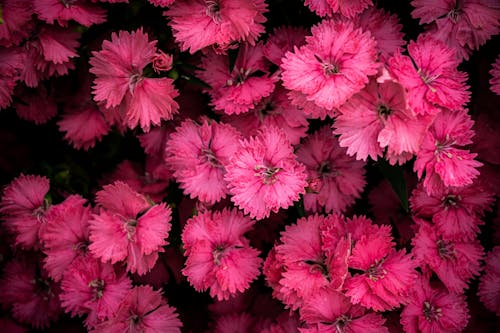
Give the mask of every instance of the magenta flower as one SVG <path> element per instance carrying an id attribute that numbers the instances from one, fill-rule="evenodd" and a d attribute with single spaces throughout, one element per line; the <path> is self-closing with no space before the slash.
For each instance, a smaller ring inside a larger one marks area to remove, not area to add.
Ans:
<path id="1" fill-rule="evenodd" d="M 498 95 L 500 95 L 500 54 L 496 59 L 495 63 L 492 64 L 492 67 L 490 71 L 491 79 L 489 80 L 490 86 L 491 91 L 492 91 Z"/>
<path id="2" fill-rule="evenodd" d="M 209 290 L 211 296 L 220 300 L 229 299 L 230 296 L 248 289 L 250 284 L 258 275 L 262 260 L 258 256 L 260 252 L 251 247 L 248 239 L 243 235 L 250 230 L 255 222 L 236 210 L 224 210 L 220 212 L 207 211 L 189 219 L 182 233 L 182 238 L 187 258 L 185 267 L 182 272 L 197 291 Z"/>
<path id="3" fill-rule="evenodd" d="M 305 167 L 297 161 L 292 147 L 281 130 L 275 127 L 266 127 L 261 129 L 258 135 L 242 141 L 240 146 L 226 168 L 227 172 L 225 178 L 227 182 L 232 201 L 247 214 L 254 218 L 261 219 L 269 216 L 271 211 L 276 212 L 281 208 L 287 208 L 295 201 L 299 199 L 299 195 L 305 193 L 306 180 Z"/>
<path id="4" fill-rule="evenodd" d="M 470 100 L 470 93 L 466 84 L 467 74 L 457 70 L 458 62 L 454 49 L 447 47 L 444 43 L 433 38 L 429 35 L 419 35 L 417 42 L 411 41 L 408 46 L 409 57 L 398 53 L 388 60 L 390 72 L 396 77 L 406 90 L 409 107 L 414 113 L 422 115 L 439 113 L 442 107 L 453 110 L 463 110 L 465 105 Z"/>
<path id="5" fill-rule="evenodd" d="M 269 35 L 267 40 L 264 46 L 263 52 L 266 58 L 274 64 L 280 66 L 283 56 L 289 51 L 293 51 L 294 47 L 299 47 L 305 44 L 305 37 L 308 32 L 302 27 L 293 27 L 283 26 L 274 29 L 272 33 Z"/>
<path id="6" fill-rule="evenodd" d="M 170 137 L 166 144 L 165 153 L 165 161 L 173 172 L 174 178 L 180 183 L 180 187 L 192 198 L 197 198 L 201 201 L 212 204 L 221 200 L 228 193 L 227 184 L 224 178 L 229 161 L 238 148 L 238 142 L 240 138 L 240 133 L 232 127 L 203 117 L 199 124 L 190 119 L 183 122 Z"/>
<path id="7" fill-rule="evenodd" d="M 175 39 L 180 45 L 181 51 L 188 51 L 192 54 L 204 48 L 211 46 L 222 51 L 228 50 L 233 42 L 247 42 L 254 45 L 259 35 L 263 33 L 266 19 L 263 14 L 267 11 L 267 6 L 264 0 L 188 0 L 186 1 L 176 1 L 165 13 L 169 20 Z"/>
<path id="8" fill-rule="evenodd" d="M 102 45 L 102 50 L 95 52 L 90 60 L 91 67 L 90 72 L 96 75 L 93 88 L 94 101 L 103 103 L 107 109 L 118 107 L 124 118 L 125 125 L 132 129 L 139 125 L 146 133 L 152 125 L 159 125 L 162 120 L 172 119 L 174 114 L 178 112 L 178 104 L 173 99 L 179 95 L 173 84 L 173 80 L 168 78 L 148 78 L 144 76 L 144 69 L 147 65 L 152 63 L 156 54 L 156 41 L 149 42 L 147 34 L 140 29 L 131 33 L 124 31 L 111 34 L 111 41 L 105 40 Z"/>
<path id="9" fill-rule="evenodd" d="M 93 24 L 98 24 L 106 21 L 105 10 L 98 6 L 87 0 L 74 0 L 70 1 L 66 0 L 62 1 L 58 0 L 41 0 L 32 2 L 34 10 L 39 17 L 41 19 L 50 24 L 54 24 L 55 20 L 61 26 L 68 26 L 68 21 L 73 20 L 87 27 L 91 26 Z"/>
<path id="10" fill-rule="evenodd" d="M 22 40 L 29 36 L 32 28 L 31 20 L 33 12 L 32 0 L 4 0 L 2 3 L 2 24 L 0 24 L 0 45 L 2 46 L 9 47 L 15 45 L 19 45 Z"/>
<path id="11" fill-rule="evenodd" d="M 25 55 L 22 51 L 22 49 L 10 48 L 0 48 L 0 109 L 3 109 L 7 107 L 11 104 L 15 86 L 21 75 L 25 60 Z"/>
<path id="12" fill-rule="evenodd" d="M 485 263 L 484 274 L 481 276 L 479 286 L 478 295 L 481 301 L 486 307 L 488 309 L 493 312 L 498 316 L 500 315 L 500 287 L 498 282 L 500 279 L 500 246 L 495 246 L 491 252 L 486 256 Z"/>
<path id="13" fill-rule="evenodd" d="M 340 148 L 335 138 L 331 133 L 328 127 L 322 127 L 320 130 L 308 136 L 307 138 L 297 151 L 297 159 L 306 166 L 310 187 L 313 182 L 317 184 L 315 188 L 310 188 L 304 196 L 304 205 L 306 209 L 313 212 L 324 211 L 328 213 L 332 212 L 343 212 L 349 205 L 353 204 L 355 199 L 360 197 L 362 191 L 366 183 L 364 176 L 364 163 L 356 160 L 347 156 L 344 149 Z"/>
<path id="14" fill-rule="evenodd" d="M 335 14 L 339 14 L 346 17 L 350 18 L 354 17 L 365 9 L 373 5 L 372 0 L 354 0 L 350 1 L 338 0 L 305 0 L 305 5 L 307 6 L 318 15 L 323 17 L 326 16 L 332 16 Z"/>

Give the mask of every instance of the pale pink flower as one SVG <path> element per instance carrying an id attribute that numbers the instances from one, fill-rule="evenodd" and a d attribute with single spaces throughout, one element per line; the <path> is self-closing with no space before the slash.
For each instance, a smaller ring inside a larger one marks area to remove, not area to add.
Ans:
<path id="1" fill-rule="evenodd" d="M 306 166 L 309 183 L 313 182 L 317 182 L 317 186 L 309 190 L 304 196 L 304 205 L 306 210 L 316 212 L 324 210 L 326 212 L 342 212 L 349 206 L 353 204 L 355 199 L 360 197 L 362 191 L 366 183 L 364 176 L 364 163 L 356 160 L 346 155 L 345 149 L 339 147 L 337 140 L 331 133 L 328 127 L 322 127 L 320 130 L 308 136 L 301 146 L 297 149 L 297 159 Z"/>
<path id="2" fill-rule="evenodd" d="M 478 240 L 467 241 L 449 240 L 444 239 L 431 224 L 415 217 L 415 221 L 419 223 L 419 229 L 412 241 L 413 248 L 412 253 L 416 262 L 427 276 L 434 272 L 450 292 L 456 293 L 460 293 L 468 287 L 468 282 L 475 276 L 479 275 L 480 267 L 480 261 L 483 256 L 483 249 Z"/>
<path id="3" fill-rule="evenodd" d="M 125 271 L 118 269 L 107 263 L 101 263 L 100 261 L 90 257 L 86 258 L 81 257 L 74 260 L 72 264 L 65 270 L 61 285 L 62 290 L 60 297 L 62 307 L 73 316 L 80 315 L 87 315 L 85 321 L 86 327 L 92 327 L 106 319 L 113 317 L 116 313 L 121 303 L 132 288 L 132 284 Z"/>
<path id="4" fill-rule="evenodd" d="M 409 304 L 405 306 L 401 314 L 401 322 L 406 333 L 458 333 L 463 331 L 467 324 L 469 317 L 466 300 L 464 295 L 450 292 L 441 286 L 431 286 L 427 279 L 421 278 L 416 281 L 413 287 Z"/>
<path id="5" fill-rule="evenodd" d="M 11 104 L 15 86 L 21 75 L 25 60 L 25 55 L 22 49 L 14 48 L 2 48 L 0 50 L 0 109 L 3 109 L 7 107 Z"/>
<path id="6" fill-rule="evenodd" d="M 500 54 L 496 59 L 495 63 L 492 64 L 492 67 L 489 73 L 491 75 L 491 79 L 489 80 L 490 86 L 491 91 L 492 91 L 498 95 L 500 95 Z"/>
<path id="7" fill-rule="evenodd" d="M 299 199 L 299 195 L 305 193 L 306 179 L 305 167 L 297 161 L 292 147 L 288 141 L 285 134 L 277 127 L 266 127 L 261 129 L 258 135 L 247 140 L 242 140 L 240 146 L 229 163 L 226 167 L 227 172 L 224 179 L 228 182 L 229 193 L 232 195 L 231 200 L 247 214 L 254 218 L 261 219 L 269 216 L 271 211 L 276 212 L 281 208 L 287 208 L 295 201 Z"/>
<path id="8" fill-rule="evenodd" d="M 45 177 L 33 175 L 26 175 L 22 174 L 5 187 L 0 205 L 0 211 L 3 215 L 4 226 L 16 236 L 16 244 L 28 249 L 39 247 L 39 232 L 46 222 L 45 215 L 51 204 L 44 198 L 49 191 L 49 180 Z"/>
<path id="9" fill-rule="evenodd" d="M 429 194 L 437 192 L 444 186 L 449 186 L 460 187 L 472 184 L 473 180 L 480 174 L 477 168 L 483 164 L 475 160 L 476 155 L 461 147 L 471 144 L 474 133 L 472 127 L 474 123 L 465 111 L 455 111 L 443 110 L 436 117 L 424 136 L 423 140 L 414 165 L 414 169 L 417 173 L 418 177 L 422 178 L 425 170 L 424 187 Z"/>
<path id="10" fill-rule="evenodd" d="M 260 101 L 271 94 L 275 86 L 276 77 L 268 77 L 268 70 L 269 64 L 264 56 L 262 42 L 254 46 L 247 44 L 242 45 L 238 53 L 234 66 L 231 71 L 229 64 L 229 56 L 225 55 L 219 55 L 214 52 L 210 52 L 202 58 L 202 61 L 200 66 L 203 70 L 198 71 L 199 77 L 211 86 L 211 89 L 204 90 L 209 93 L 211 97 L 211 103 L 215 109 L 230 115 L 243 113 L 255 108 Z"/>
<path id="11" fill-rule="evenodd" d="M 283 71 L 282 75 L 283 85 L 288 89 L 298 91 L 306 95 L 306 99 L 314 102 L 319 106 L 331 110 L 339 107 L 349 98 L 363 88 L 368 82 L 368 76 L 376 74 L 378 67 L 376 60 L 376 43 L 369 32 L 364 32 L 360 29 L 356 29 L 352 23 L 338 20 L 326 20 L 311 29 L 312 36 L 306 37 L 306 44 L 299 48 L 295 48 L 294 52 L 287 52 L 282 61 L 281 67 Z"/>
<path id="12" fill-rule="evenodd" d="M 249 288 L 250 283 L 258 276 L 262 260 L 259 256 L 259 251 L 251 247 L 248 239 L 243 235 L 250 230 L 255 222 L 235 209 L 231 210 L 224 209 L 220 212 L 216 211 L 207 211 L 199 214 L 188 221 L 182 233 L 182 239 L 187 258 L 185 267 L 182 272 L 197 291 L 209 290 L 211 296 L 220 300 L 227 299 L 238 292 L 242 292 Z"/>
<path id="13" fill-rule="evenodd" d="M 289 51 L 293 51 L 294 47 L 299 47 L 305 44 L 305 37 L 308 33 L 305 28 L 301 27 L 297 27 L 281 26 L 282 27 L 275 28 L 268 38 L 264 46 L 263 52 L 266 58 L 274 64 L 280 66 L 281 64 L 281 60 L 285 54 Z"/>
<path id="14" fill-rule="evenodd" d="M 160 291 L 156 291 L 150 286 L 137 286 L 132 289 L 121 304 L 115 316 L 104 322 L 98 325 L 89 332 L 96 333 L 140 332 L 147 333 L 163 332 L 176 333 L 180 333 L 182 325 L 175 308 L 168 305 Z"/>
<path id="15" fill-rule="evenodd" d="M 47 221 L 46 225 L 40 233 L 40 238 L 43 243 L 43 252 L 47 255 L 44 259 L 44 267 L 47 271 L 50 277 L 57 281 L 61 279 L 64 272 L 74 259 L 80 256 L 87 256 L 89 243 L 88 223 L 90 216 L 90 207 L 84 205 L 88 202 L 79 195 L 73 195 L 66 198 L 62 203 L 52 206 L 45 216 Z"/>
<path id="16" fill-rule="evenodd" d="M 254 46 L 257 39 L 265 30 L 263 25 L 267 18 L 263 15 L 267 10 L 267 6 L 264 0 L 188 0 L 184 1 L 177 1 L 164 13 L 170 20 L 169 24 L 172 28 L 175 39 L 180 45 L 181 52 L 189 50 L 190 54 L 209 46 L 225 51 L 233 42 L 247 42 Z"/>
<path id="17" fill-rule="evenodd" d="M 457 70 L 458 62 L 454 49 L 449 48 L 442 42 L 433 38 L 429 35 L 419 35 L 417 42 L 411 41 L 408 46 L 408 56 L 397 53 L 392 57 L 388 61 L 390 71 L 406 90 L 409 107 L 414 113 L 422 115 L 439 113 L 441 107 L 453 110 L 463 110 L 470 97 L 469 86 L 466 85 L 467 73 Z"/>
<path id="18" fill-rule="evenodd" d="M 105 10 L 98 6 L 86 0 L 71 0 L 73 1 L 65 0 L 62 1 L 58 0 L 38 0 L 33 2 L 34 10 L 40 19 L 45 21 L 50 24 L 54 24 L 55 20 L 61 26 L 68 26 L 68 21 L 73 20 L 87 27 L 91 26 L 93 24 L 97 24 L 105 22 L 106 19 L 105 14 Z"/>
<path id="19" fill-rule="evenodd" d="M 32 27 L 31 18 L 33 13 L 32 0 L 4 0 L 2 3 L 2 24 L 0 24 L 0 45 L 7 47 L 14 45 L 18 45 L 21 41 L 29 36 Z"/>
<path id="20" fill-rule="evenodd" d="M 500 283 L 499 285 L 500 277 L 500 246 L 496 246 L 487 256 L 485 260 L 485 273 L 480 279 L 478 294 L 481 301 L 487 308 L 498 316 L 500 315 Z"/>
<path id="21" fill-rule="evenodd" d="M 135 128 L 138 124 L 146 133 L 152 125 L 159 125 L 162 120 L 172 119 L 174 114 L 178 112 L 178 104 L 173 99 L 179 95 L 173 84 L 173 80 L 169 78 L 148 78 L 144 76 L 144 68 L 153 61 L 157 51 L 156 46 L 157 41 L 148 42 L 148 35 L 140 29 L 131 33 L 124 31 L 111 34 L 111 41 L 105 40 L 100 51 L 93 52 L 93 56 L 90 60 L 91 67 L 90 72 L 96 75 L 93 88 L 95 102 L 102 102 L 107 109 L 118 107 L 126 125 L 130 128 Z"/>
<path id="22" fill-rule="evenodd" d="M 227 183 L 224 179 L 226 172 L 226 167 L 238 148 L 239 132 L 229 125 L 210 120 L 206 118 L 201 118 L 201 125 L 190 119 L 183 122 L 170 137 L 165 147 L 165 161 L 173 172 L 174 178 L 180 183 L 180 187 L 192 198 L 197 198 L 202 201 L 211 204 L 219 201 L 228 194 Z"/>
<path id="23" fill-rule="evenodd" d="M 420 18 L 420 24 L 432 24 L 431 31 L 433 37 L 445 42 L 449 47 L 455 49 L 459 58 L 467 60 L 471 52 L 477 49 L 493 36 L 500 32 L 500 8 L 494 1 L 486 0 L 463 0 L 459 1 L 451 0 L 414 0 L 410 3 L 415 7 L 411 14 L 413 18 Z"/>

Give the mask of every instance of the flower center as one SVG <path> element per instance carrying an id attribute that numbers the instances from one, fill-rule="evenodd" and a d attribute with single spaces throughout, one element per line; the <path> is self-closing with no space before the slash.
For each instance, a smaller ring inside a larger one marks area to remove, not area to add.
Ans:
<path id="1" fill-rule="evenodd" d="M 126 221 L 124 226 L 126 233 L 127 231 L 127 236 L 128 240 L 131 240 L 135 234 L 136 230 L 136 227 L 138 223 L 138 220 L 136 219 L 131 219 L 127 221 Z"/>
<path id="2" fill-rule="evenodd" d="M 336 320 L 334 324 L 335 330 L 338 333 L 346 332 L 345 331 L 345 329 L 348 325 L 351 320 L 348 316 L 344 315 L 340 315 Z"/>
<path id="3" fill-rule="evenodd" d="M 219 266 L 222 258 L 223 258 L 225 251 L 225 247 L 221 245 L 219 245 L 215 247 L 215 248 L 212 252 L 214 264 L 218 266 L 218 264 Z"/>
<path id="4" fill-rule="evenodd" d="M 315 55 L 314 55 L 317 61 L 320 62 L 323 72 L 326 76 L 330 76 L 332 75 L 339 74 L 340 72 L 338 65 L 334 64 L 335 63 L 325 61 L 320 58 L 319 56 Z"/>
<path id="5" fill-rule="evenodd" d="M 132 332 L 136 331 L 134 328 L 138 326 L 141 322 L 141 317 L 138 315 L 134 313 L 129 317 L 129 320 L 130 324 L 129 331 Z"/>
<path id="6" fill-rule="evenodd" d="M 132 95 L 135 89 L 135 88 L 139 82 L 141 82 L 143 78 L 141 74 L 137 73 L 131 76 L 129 80 L 129 90 Z"/>
<path id="7" fill-rule="evenodd" d="M 76 0 L 60 0 L 60 2 L 65 6 L 63 7 L 68 8 L 72 5 L 78 1 Z"/>
<path id="8" fill-rule="evenodd" d="M 240 85 L 245 82 L 245 81 L 249 76 L 251 72 L 251 70 L 249 69 L 240 68 L 239 70 L 236 70 L 236 74 L 233 77 L 233 78 L 227 80 L 226 82 L 226 86 L 231 86 L 235 85 L 236 86 Z"/>
<path id="9" fill-rule="evenodd" d="M 386 120 L 392 113 L 393 112 L 392 109 L 391 109 L 385 105 L 382 104 L 378 106 L 377 110 L 378 116 Z"/>
<path id="10" fill-rule="evenodd" d="M 442 205 L 443 205 L 445 210 L 449 208 L 449 207 L 453 207 L 457 206 L 462 196 L 450 194 L 442 198 Z"/>
<path id="11" fill-rule="evenodd" d="M 263 183 L 267 185 L 272 184 L 274 184 L 277 180 L 277 175 L 282 168 L 278 167 L 269 167 L 262 165 L 256 165 L 253 169 L 257 172 L 253 175 L 262 179 Z"/>
<path id="12" fill-rule="evenodd" d="M 424 302 L 423 310 L 423 314 L 427 321 L 429 322 L 438 320 L 442 315 L 442 311 L 441 308 L 434 307 L 432 304 L 426 301 L 427 302 Z"/>
<path id="13" fill-rule="evenodd" d="M 420 68 L 417 72 L 421 78 L 424 83 L 429 86 L 429 88 L 432 92 L 436 92 L 434 88 L 430 86 L 434 81 L 440 77 L 440 74 L 431 75 L 431 74 L 421 70 Z"/>
<path id="14" fill-rule="evenodd" d="M 37 208 L 32 211 L 32 216 L 36 218 L 37 219 L 39 223 L 45 223 L 46 221 L 45 214 L 50 205 L 49 201 L 46 199 L 45 198 L 41 206 Z"/>
<path id="15" fill-rule="evenodd" d="M 82 254 L 84 254 L 88 252 L 88 248 L 89 244 L 88 241 L 83 241 L 79 242 L 73 246 L 73 250 Z"/>
<path id="16" fill-rule="evenodd" d="M 208 149 L 202 149 L 201 152 L 203 156 L 206 160 L 212 167 L 221 168 L 223 167 L 213 152 L 210 148 L 206 148 Z"/>
<path id="17" fill-rule="evenodd" d="M 453 243 L 449 241 L 439 240 L 437 242 L 437 247 L 439 256 L 443 259 L 450 260 L 455 258 L 456 252 L 453 247 Z"/>
<path id="18" fill-rule="evenodd" d="M 36 277 L 36 278 L 32 280 L 32 282 L 35 286 L 35 294 L 40 295 L 42 296 L 44 300 L 48 300 L 50 298 L 55 296 L 53 292 L 52 291 L 51 285 L 49 280 L 44 279 L 40 277 Z"/>
<path id="19" fill-rule="evenodd" d="M 207 7 L 206 10 L 206 15 L 210 17 L 215 23 L 219 24 L 222 20 L 220 10 L 221 10 L 219 1 L 217 0 L 206 0 L 205 3 Z"/>
<path id="20" fill-rule="evenodd" d="M 105 283 L 104 280 L 100 279 L 95 279 L 90 282 L 88 286 L 93 289 L 94 297 L 93 295 L 93 300 L 95 300 L 99 299 L 103 296 L 103 292 L 105 287 Z"/>
<path id="21" fill-rule="evenodd" d="M 312 273 L 316 272 L 320 272 L 325 278 L 329 279 L 328 270 L 328 269 L 324 261 L 326 260 L 305 260 L 304 263 L 308 265 L 310 265 L 310 267 L 309 271 Z"/>
<path id="22" fill-rule="evenodd" d="M 380 260 L 381 261 L 376 260 L 375 263 L 370 266 L 366 272 L 368 276 L 372 281 L 376 281 L 383 278 L 387 273 L 387 272 L 382 266 L 384 259 Z"/>

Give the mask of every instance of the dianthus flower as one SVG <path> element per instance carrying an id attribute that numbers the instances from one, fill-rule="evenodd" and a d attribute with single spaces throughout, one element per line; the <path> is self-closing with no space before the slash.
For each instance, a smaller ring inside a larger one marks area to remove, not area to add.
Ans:
<path id="1" fill-rule="evenodd" d="M 258 275 L 262 260 L 258 257 L 259 251 L 251 247 L 249 240 L 243 235 L 250 230 L 255 222 L 235 209 L 231 210 L 224 209 L 220 212 L 216 211 L 207 211 L 189 219 L 182 233 L 182 238 L 187 258 L 185 267 L 182 272 L 197 291 L 209 290 L 211 296 L 220 300 L 227 299 L 238 292 L 243 292 Z"/>
<path id="2" fill-rule="evenodd" d="M 492 68 L 489 72 L 491 76 L 491 78 L 489 82 L 491 91 L 492 91 L 498 95 L 500 95 L 500 54 L 496 59 L 495 63 L 492 64 Z"/>
<path id="3" fill-rule="evenodd" d="M 305 44 L 305 37 L 308 33 L 305 28 L 301 27 L 297 27 L 281 26 L 282 27 L 275 28 L 268 38 L 264 46 L 263 52 L 266 58 L 274 64 L 280 66 L 282 58 L 289 51 L 293 51 L 294 46 L 299 47 Z"/>
<path id="4" fill-rule="evenodd" d="M 225 51 L 235 42 L 247 42 L 254 46 L 257 39 L 265 30 L 263 24 L 267 20 L 263 14 L 267 11 L 267 6 L 264 0 L 188 0 L 184 1 L 177 1 L 164 13 L 170 20 L 169 24 L 172 28 L 175 39 L 180 45 L 181 52 L 189 50 L 190 54 L 209 46 Z"/>
<path id="5" fill-rule="evenodd" d="M 4 214 L 3 219 L 5 225 L 16 237 L 16 244 L 28 249 L 39 247 L 39 232 L 46 222 L 45 215 L 51 204 L 45 198 L 50 186 L 48 178 L 32 175 L 24 175 L 22 174 L 12 181 L 4 190 L 0 206 L 0 213 Z"/>
<path id="6" fill-rule="evenodd" d="M 500 32 L 500 8 L 494 4 L 494 1 L 482 0 L 463 0 L 459 1 L 451 0 L 414 0 L 410 3 L 416 8 L 411 12 L 412 17 L 420 19 L 420 24 L 432 24 L 430 31 L 433 37 L 446 43 L 450 48 L 454 49 L 458 52 L 457 56 L 461 59 L 467 60 L 471 52 L 477 49 L 493 36 Z"/>
<path id="7" fill-rule="evenodd" d="M 231 200 L 247 214 L 254 218 L 261 219 L 269 216 L 271 211 L 276 212 L 281 208 L 287 208 L 295 201 L 299 199 L 299 195 L 305 193 L 306 179 L 305 167 L 297 161 L 292 147 L 281 129 L 274 127 L 265 127 L 260 130 L 258 135 L 247 140 L 242 140 L 240 146 L 229 163 L 226 167 L 227 172 L 225 178 L 228 183 L 229 192 L 232 196 Z"/>
<path id="8" fill-rule="evenodd" d="M 318 15 L 323 17 L 326 16 L 332 16 L 335 14 L 339 14 L 348 18 L 352 18 L 363 11 L 365 9 L 373 5 L 372 0 L 353 0 L 349 1 L 341 0 L 305 0 L 305 5 L 307 6 Z"/>
<path id="9" fill-rule="evenodd" d="M 359 91 L 368 83 L 368 76 L 376 74 L 379 65 L 376 61 L 376 43 L 369 32 L 364 32 L 360 29 L 356 29 L 352 23 L 336 20 L 326 20 L 311 29 L 312 36 L 306 37 L 306 44 L 299 48 L 295 48 L 294 52 L 287 52 L 282 61 L 281 67 L 283 71 L 282 75 L 283 85 L 288 89 L 297 91 L 305 95 L 308 101 L 312 101 L 319 106 L 331 111 L 342 105 L 346 100 Z"/>
<path id="10" fill-rule="evenodd" d="M 427 276 L 434 272 L 450 292 L 461 293 L 466 288 L 469 281 L 475 276 L 479 275 L 480 267 L 480 261 L 483 255 L 483 249 L 478 240 L 467 241 L 449 240 L 443 238 L 432 225 L 425 221 L 415 217 L 414 219 L 419 225 L 419 229 L 412 241 L 413 248 L 412 251 L 415 261 Z"/>
<path id="11" fill-rule="evenodd" d="M 60 297 L 62 307 L 73 316 L 80 315 L 87 315 L 85 321 L 86 327 L 93 327 L 98 323 L 114 316 L 122 302 L 132 288 L 131 280 L 127 276 L 125 271 L 116 268 L 112 265 L 108 263 L 102 263 L 98 260 L 93 258 L 79 258 L 74 260 L 65 272 L 61 284 L 62 291 Z"/>
<path id="12" fill-rule="evenodd" d="M 4 0 L 2 3 L 2 24 L 0 24 L 0 45 L 7 47 L 14 45 L 18 45 L 22 40 L 28 37 L 31 31 L 31 19 L 33 12 L 32 0 Z"/>
<path id="13" fill-rule="evenodd" d="M 88 222 L 90 217 L 90 207 L 85 206 L 86 200 L 78 195 L 71 195 L 65 199 L 62 203 L 52 206 L 45 216 L 46 221 L 46 225 L 40 233 L 40 238 L 43 244 L 43 252 L 47 255 L 44 260 L 44 267 L 47 271 L 50 277 L 57 281 L 61 279 L 64 272 L 73 260 L 78 257 L 87 255 L 89 240 Z"/>
<path id="14" fill-rule="evenodd" d="M 463 240 L 473 240 L 479 232 L 479 225 L 484 224 L 481 219 L 487 209 L 488 210 L 493 202 L 493 194 L 485 190 L 480 186 L 476 184 L 459 188 L 444 188 L 431 195 L 427 195 L 421 183 L 413 192 L 410 198 L 411 208 L 412 212 L 415 216 L 431 220 L 434 224 L 438 233 L 446 239 Z"/>
<path id="15" fill-rule="evenodd" d="M 307 328 L 300 328 L 300 332 L 305 333 L 349 332 L 354 333 L 389 333 L 389 330 L 383 326 L 386 320 L 379 314 L 368 312 L 362 307 L 358 305 L 353 305 L 348 298 L 341 293 L 330 289 L 326 289 L 306 300 L 304 305 L 300 310 L 301 317 L 307 324 Z"/>
<path id="16" fill-rule="evenodd" d="M 401 322 L 406 333 L 461 333 L 467 324 L 469 317 L 466 300 L 464 295 L 447 291 L 443 286 L 431 286 L 425 278 L 419 278 L 413 286 L 409 304 L 404 307 L 401 316 Z"/>
<path id="17" fill-rule="evenodd" d="M 425 176 L 423 184 L 426 191 L 430 194 L 437 192 L 444 186 L 460 187 L 472 184 L 474 179 L 479 175 L 478 167 L 483 164 L 475 160 L 476 154 L 460 148 L 471 143 L 475 132 L 472 130 L 473 122 L 465 111 L 455 111 L 443 110 L 436 117 L 424 136 L 423 140 L 414 165 L 414 169 L 417 173 L 418 177 L 421 178 L 425 170 Z"/>
<path id="18" fill-rule="evenodd" d="M 268 63 L 263 54 L 263 45 L 260 43 L 255 46 L 251 46 L 247 44 L 242 45 L 238 53 L 234 66 L 231 71 L 229 64 L 229 56 L 225 55 L 219 55 L 214 52 L 210 52 L 202 58 L 202 62 L 200 66 L 203 70 L 198 71 L 198 76 L 212 87 L 206 90 L 211 95 L 211 103 L 215 109 L 230 115 L 243 113 L 255 108 L 258 103 L 265 97 L 269 96 L 274 89 L 276 79 L 268 76 Z"/>
<path id="19" fill-rule="evenodd" d="M 178 112 L 178 103 L 173 99 L 179 95 L 173 84 L 173 80 L 165 77 L 157 78 L 146 78 L 144 72 L 145 67 L 152 63 L 157 52 L 156 45 L 157 41 L 148 42 L 148 35 L 139 29 L 131 33 L 124 31 L 111 34 L 111 41 L 105 40 L 102 45 L 102 50 L 93 52 L 93 56 L 90 60 L 91 67 L 90 72 L 96 75 L 93 88 L 94 100 L 99 103 L 103 103 L 107 110 L 118 106 L 126 125 L 130 128 L 135 128 L 138 124 L 146 133 L 152 125 L 159 125 L 162 120 L 172 119 L 174 114 Z"/>
<path id="20" fill-rule="evenodd" d="M 304 196 L 304 205 L 306 210 L 317 212 L 323 210 L 328 213 L 344 211 L 349 205 L 353 204 L 355 199 L 360 197 L 362 191 L 366 183 L 364 176 L 364 163 L 347 156 L 344 149 L 339 147 L 336 139 L 332 134 L 328 127 L 323 127 L 318 131 L 309 135 L 297 151 L 297 159 L 306 166 L 310 190 Z M 317 184 L 311 188 L 311 183 Z"/>
<path id="21" fill-rule="evenodd" d="M 127 260 L 127 270 L 143 275 L 153 267 L 158 257 L 158 252 L 164 252 L 163 246 L 169 245 L 167 239 L 171 226 L 171 210 L 165 203 L 153 204 L 144 196 L 134 191 L 125 183 L 118 181 L 112 184 L 104 186 L 103 190 L 97 192 L 97 199 L 100 209 L 98 213 L 93 214 L 89 222 L 90 238 L 91 243 L 89 247 L 90 251 L 104 262 L 108 261 L 112 263 Z"/>
<path id="22" fill-rule="evenodd" d="M 96 333 L 133 332 L 153 333 L 158 332 L 180 333 L 182 325 L 175 308 L 168 305 L 166 301 L 162 296 L 160 291 L 156 291 L 150 286 L 136 286 L 131 290 L 121 304 L 117 311 L 115 316 L 104 322 L 98 325 L 89 332 Z"/>
<path id="23" fill-rule="evenodd" d="M 105 22 L 106 18 L 104 9 L 95 4 L 93 4 L 87 0 L 38 0 L 33 2 L 33 6 L 34 10 L 40 19 L 45 21 L 50 24 L 54 24 L 55 20 L 61 26 L 68 26 L 68 21 L 73 20 L 87 27 L 91 26 L 93 24 L 97 24 Z"/>
<path id="24" fill-rule="evenodd" d="M 180 187 L 192 198 L 197 198 L 201 201 L 212 204 L 221 200 L 228 193 L 227 184 L 224 178 L 227 164 L 238 148 L 240 133 L 231 126 L 211 120 L 203 117 L 200 124 L 190 119 L 183 122 L 170 137 L 166 144 L 165 153 L 165 161 L 173 172 L 174 178 L 180 183 Z"/>
<path id="25" fill-rule="evenodd" d="M 457 70 L 458 62 L 454 49 L 449 48 L 442 42 L 433 38 L 429 35 L 419 35 L 416 42 L 411 41 L 408 46 L 409 57 L 398 52 L 388 60 L 390 71 L 406 90 L 409 107 L 415 113 L 421 115 L 440 113 L 440 107 L 455 110 L 463 110 L 465 104 L 470 100 L 470 93 L 466 84 L 467 74 Z"/>
<path id="26" fill-rule="evenodd" d="M 499 285 L 500 277 L 500 246 L 496 246 L 486 257 L 485 262 L 484 274 L 480 278 L 478 294 L 479 298 L 486 308 L 493 312 L 498 316 L 500 316 L 500 283 Z"/>

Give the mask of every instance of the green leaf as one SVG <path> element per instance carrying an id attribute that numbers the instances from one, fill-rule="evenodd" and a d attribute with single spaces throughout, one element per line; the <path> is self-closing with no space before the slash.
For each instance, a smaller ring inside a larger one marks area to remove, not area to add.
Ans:
<path id="1" fill-rule="evenodd" d="M 408 192 L 404 175 L 402 167 L 397 165 L 393 166 L 389 164 L 386 160 L 380 160 L 377 164 L 380 170 L 384 177 L 388 180 L 392 187 L 392 188 L 397 195 L 400 201 L 401 205 L 406 212 L 409 212 Z"/>

